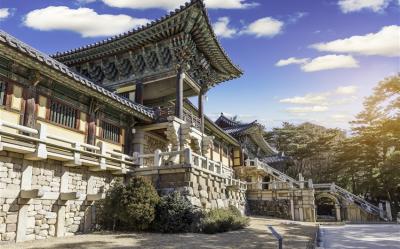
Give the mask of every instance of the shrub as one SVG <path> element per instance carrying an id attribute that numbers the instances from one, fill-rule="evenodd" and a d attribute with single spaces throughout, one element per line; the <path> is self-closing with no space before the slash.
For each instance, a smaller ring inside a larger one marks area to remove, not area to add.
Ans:
<path id="1" fill-rule="evenodd" d="M 102 226 L 107 229 L 128 230 L 133 230 L 140 231 L 148 229 L 150 224 L 152 223 L 155 217 L 155 207 L 158 203 L 160 199 L 155 189 L 151 184 L 143 178 L 136 177 L 138 178 L 132 178 L 125 186 L 121 182 L 117 182 L 107 191 L 105 200 L 99 203 L 99 221 Z"/>
<path id="2" fill-rule="evenodd" d="M 178 192 L 172 192 L 171 194 L 161 197 L 160 201 L 156 207 L 156 217 L 154 221 L 153 228 L 157 231 L 166 233 L 189 232 L 195 230 L 195 227 L 199 222 L 201 216 L 201 212 L 195 209 L 191 203 Z"/>
<path id="3" fill-rule="evenodd" d="M 205 217 L 202 221 L 202 232 L 209 234 L 225 232 L 235 230 L 241 229 L 249 225 L 249 219 L 241 214 L 239 210 L 235 206 L 231 206 L 225 209 L 220 208 L 218 209 L 214 209 L 207 213 Z"/>

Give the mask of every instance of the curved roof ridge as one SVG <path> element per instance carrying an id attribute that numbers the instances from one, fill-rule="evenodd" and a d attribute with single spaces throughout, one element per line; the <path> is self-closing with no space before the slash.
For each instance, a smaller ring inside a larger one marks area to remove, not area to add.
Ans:
<path id="1" fill-rule="evenodd" d="M 219 38 L 216 35 L 212 27 L 207 9 L 203 0 L 191 0 L 188 2 L 166 15 L 138 28 L 104 39 L 100 41 L 63 52 L 57 52 L 50 56 L 56 59 L 62 59 L 63 57 L 70 56 L 92 49 L 94 49 L 123 39 L 135 34 L 145 31 L 162 23 L 170 18 L 174 17 L 188 9 L 196 4 L 200 5 L 203 14 L 210 34 L 213 41 L 213 45 L 218 49 L 223 57 L 226 61 L 232 68 L 235 72 L 231 71 L 232 78 L 236 78 L 243 74 L 243 70 L 231 60 L 228 55 L 224 48 L 221 46 Z"/>
<path id="2" fill-rule="evenodd" d="M 122 39 L 130 35 L 140 32 L 156 25 L 171 17 L 175 16 L 196 3 L 201 3 L 205 7 L 203 0 L 190 0 L 190 2 L 186 2 L 185 4 L 163 16 L 146 24 L 141 26 L 117 35 L 111 36 L 99 41 L 94 43 L 81 46 L 77 48 L 72 49 L 62 52 L 57 52 L 49 56 L 56 58 L 62 56 L 69 55 L 75 53 L 80 52 L 109 43 L 115 41 Z"/>
<path id="3" fill-rule="evenodd" d="M 18 50 L 19 52 L 27 54 L 43 64 L 50 67 L 55 70 L 69 77 L 85 86 L 90 88 L 106 96 L 111 98 L 119 103 L 129 107 L 136 111 L 145 115 L 150 118 L 154 118 L 154 111 L 150 108 L 145 106 L 138 103 L 133 102 L 114 93 L 94 83 L 90 80 L 83 76 L 72 71 L 69 67 L 62 63 L 52 58 L 46 54 L 32 47 L 21 41 L 4 31 L 0 29 L 0 42 L 6 44 L 14 49 Z"/>

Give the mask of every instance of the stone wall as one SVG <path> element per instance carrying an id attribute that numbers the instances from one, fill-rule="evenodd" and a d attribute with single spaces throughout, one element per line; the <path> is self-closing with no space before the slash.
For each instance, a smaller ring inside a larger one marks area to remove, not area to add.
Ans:
<path id="1" fill-rule="evenodd" d="M 3 241 L 45 239 L 51 237 L 72 235 L 78 232 L 83 232 L 91 227 L 93 201 L 86 201 L 86 194 L 93 194 L 105 192 L 116 177 L 109 172 L 101 171 L 90 171 L 88 167 L 64 167 L 61 162 L 52 160 L 34 161 L 29 161 L 24 159 L 22 154 L 2 151 L 0 154 L 0 240 Z M 21 189 L 28 190 L 41 189 L 45 194 L 41 197 L 35 197 L 30 199 L 24 198 L 20 198 Z M 80 194 L 75 200 L 60 201 L 60 191 L 65 192 L 79 192 Z"/>
<path id="2" fill-rule="evenodd" d="M 315 214 L 315 210 L 314 189 L 282 189 L 272 190 L 266 189 L 264 190 L 249 190 L 247 193 L 247 198 L 249 202 L 253 202 L 253 210 L 257 211 L 261 211 L 265 213 L 269 213 L 268 217 L 269 216 L 273 216 L 273 214 L 280 215 L 275 217 L 281 218 L 281 216 L 288 217 L 293 220 L 315 222 L 316 219 Z M 283 207 L 279 207 L 280 203 L 285 203 L 289 203 L 289 208 Z M 254 209 L 254 206 L 258 204 L 259 205 L 266 205 L 264 206 L 260 206 Z M 275 211 L 279 208 L 279 212 Z M 277 204 L 270 204 L 274 202 Z"/>
<path id="3" fill-rule="evenodd" d="M 286 219 L 291 219 L 291 213 L 290 200 L 248 200 L 248 210 L 249 214 L 253 215 L 266 216 L 281 218 Z"/>
<path id="4" fill-rule="evenodd" d="M 143 147 L 144 154 L 152 154 L 158 149 L 162 151 L 167 151 L 167 144 L 165 140 L 158 136 L 150 133 L 145 133 L 144 138 L 144 142 Z M 144 165 L 149 166 L 153 166 L 154 164 L 154 158 L 145 158 L 143 164 Z"/>
<path id="5" fill-rule="evenodd" d="M 232 204 L 244 213 L 246 204 L 245 191 L 239 190 L 226 185 L 222 177 L 190 167 L 174 166 L 172 167 L 165 167 L 154 170 L 144 169 L 136 173 L 145 177 L 152 181 L 154 185 L 161 195 L 167 194 L 173 191 L 178 191 L 190 201 L 194 206 L 205 209 L 225 208 Z"/>

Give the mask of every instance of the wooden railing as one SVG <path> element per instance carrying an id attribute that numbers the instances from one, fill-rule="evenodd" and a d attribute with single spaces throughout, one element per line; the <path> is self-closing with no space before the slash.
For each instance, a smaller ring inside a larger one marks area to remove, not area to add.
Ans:
<path id="1" fill-rule="evenodd" d="M 183 111 L 183 120 L 188 123 L 192 125 L 194 127 L 200 130 L 201 128 L 201 119 L 196 115 L 189 111 L 185 109 Z M 156 113 L 158 113 L 159 118 L 158 116 L 159 121 L 166 121 L 169 116 L 175 116 L 175 110 L 173 106 L 167 106 L 169 107 L 164 107 L 157 110 Z"/>
<path id="2" fill-rule="evenodd" d="M 100 141 L 96 146 L 88 144 L 70 140 L 66 138 L 52 134 L 47 134 L 47 126 L 42 123 L 38 123 L 38 129 L 33 129 L 25 126 L 9 123 L 4 121 L 0 121 L 0 151 L 3 150 L 25 154 L 25 158 L 29 160 L 43 160 L 50 159 L 62 161 L 64 166 L 78 166 L 82 165 L 91 167 L 93 171 L 104 170 L 109 170 L 119 174 L 125 174 L 128 170 L 128 166 L 135 166 L 134 157 L 110 150 L 106 146 L 106 144 Z"/>

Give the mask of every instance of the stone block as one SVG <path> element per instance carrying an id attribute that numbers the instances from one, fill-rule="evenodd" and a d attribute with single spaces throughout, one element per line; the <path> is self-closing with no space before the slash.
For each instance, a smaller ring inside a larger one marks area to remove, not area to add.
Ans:
<path id="1" fill-rule="evenodd" d="M 12 224 L 7 224 L 6 231 L 9 232 L 16 232 L 17 225 L 14 223 Z"/>
<path id="2" fill-rule="evenodd" d="M 14 216 L 14 214 L 12 215 L 8 214 L 10 215 L 7 215 L 6 220 L 5 224 L 6 222 L 6 224 L 17 223 L 17 217 L 16 213 Z"/>
<path id="3" fill-rule="evenodd" d="M 56 230 L 54 225 L 50 225 L 49 230 L 49 235 L 51 236 L 55 236 L 55 232 Z"/>
<path id="4" fill-rule="evenodd" d="M 5 241 L 11 241 L 15 240 L 16 234 L 15 232 L 5 232 L 7 233 L 3 233 L 2 236 L 2 240 Z"/>
<path id="5" fill-rule="evenodd" d="M 0 234 L 2 234 L 6 232 L 6 226 L 8 225 L 4 224 L 0 224 Z"/>
<path id="6" fill-rule="evenodd" d="M 47 224 L 52 225 L 56 224 L 57 219 L 55 218 L 53 219 L 49 219 L 47 220 Z"/>
<path id="7" fill-rule="evenodd" d="M 34 228 L 35 226 L 35 217 L 27 217 L 26 222 L 26 227 L 29 228 Z"/>
<path id="8" fill-rule="evenodd" d="M 45 216 L 45 218 L 50 219 L 56 219 L 57 215 L 57 213 L 55 212 L 47 212 Z"/>

